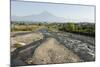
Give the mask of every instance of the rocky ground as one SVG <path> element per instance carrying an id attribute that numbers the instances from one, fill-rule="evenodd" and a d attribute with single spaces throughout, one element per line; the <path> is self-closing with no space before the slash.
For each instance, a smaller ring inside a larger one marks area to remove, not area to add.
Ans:
<path id="1" fill-rule="evenodd" d="M 44 28 L 44 29 L 37 30 L 36 32 L 28 33 L 21 35 L 12 36 L 11 39 L 11 64 L 14 65 L 28 65 L 45 64 L 50 64 L 61 63 L 65 63 L 82 62 L 95 61 L 95 38 L 93 37 L 86 36 L 74 34 L 66 32 L 56 32 L 48 31 L 48 30 Z M 22 46 L 17 48 L 13 46 L 16 44 L 16 43 L 21 45 Z M 23 44 L 24 42 L 24 46 Z"/>

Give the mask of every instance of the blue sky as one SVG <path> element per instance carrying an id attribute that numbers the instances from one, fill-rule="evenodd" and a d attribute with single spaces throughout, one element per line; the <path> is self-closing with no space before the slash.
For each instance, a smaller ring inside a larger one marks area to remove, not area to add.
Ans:
<path id="1" fill-rule="evenodd" d="M 90 6 L 76 5 L 72 5 L 62 4 L 58 4 L 44 3 L 29 2 L 14 1 L 12 1 L 11 4 L 11 15 L 14 16 L 25 16 L 34 14 L 38 14 L 42 12 L 47 11 L 50 13 L 51 13 L 56 16 L 61 17 L 65 17 L 63 18 L 75 20 L 76 19 L 80 21 L 94 22 L 95 18 L 94 20 L 94 10 L 95 10 L 94 6 Z"/>

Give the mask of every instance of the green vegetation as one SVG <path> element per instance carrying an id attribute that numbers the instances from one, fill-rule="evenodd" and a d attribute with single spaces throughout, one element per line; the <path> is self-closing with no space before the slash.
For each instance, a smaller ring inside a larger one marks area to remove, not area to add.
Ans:
<path id="1" fill-rule="evenodd" d="M 84 35 L 95 36 L 95 24 L 91 23 L 66 23 L 66 24 L 59 28 L 59 30 L 63 31 L 61 30 L 73 33 L 82 34 Z"/>
<path id="2" fill-rule="evenodd" d="M 91 36 L 95 36 L 95 23 L 76 23 L 72 22 L 62 23 L 49 23 L 43 22 L 45 23 L 41 23 L 37 22 L 39 23 L 35 23 L 29 22 L 31 23 L 19 22 L 11 22 L 11 31 L 33 31 L 37 30 L 41 28 L 45 28 L 51 31 L 55 31 L 54 32 L 58 31 L 69 32 L 79 34 L 87 35 Z"/>

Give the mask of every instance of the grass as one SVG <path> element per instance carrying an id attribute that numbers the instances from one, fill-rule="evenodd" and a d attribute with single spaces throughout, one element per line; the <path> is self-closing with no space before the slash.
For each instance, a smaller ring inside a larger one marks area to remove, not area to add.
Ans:
<path id="1" fill-rule="evenodd" d="M 38 26 L 34 25 L 13 25 L 15 26 L 11 28 L 11 31 L 33 31 L 37 29 L 38 28 L 40 28 Z"/>

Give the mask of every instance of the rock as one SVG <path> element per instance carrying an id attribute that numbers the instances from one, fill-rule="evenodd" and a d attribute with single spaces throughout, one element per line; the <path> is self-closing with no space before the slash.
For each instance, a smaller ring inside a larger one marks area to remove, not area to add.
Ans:
<path id="1" fill-rule="evenodd" d="M 33 55 L 32 60 L 32 64 L 46 64 L 59 63 L 64 63 L 75 62 L 79 62 L 80 60 L 80 58 L 70 50 L 68 49 L 63 45 L 59 43 L 56 39 L 52 38 L 49 38 L 41 44 L 39 45 L 41 46 L 37 47 Z"/>
<path id="2" fill-rule="evenodd" d="M 17 48 L 27 45 L 25 43 L 17 42 L 19 43 L 15 43 L 14 46 L 16 48 Z"/>
<path id="3" fill-rule="evenodd" d="M 21 46 L 25 46 L 27 44 L 23 43 L 17 43 L 21 45 Z"/>
<path id="4" fill-rule="evenodd" d="M 77 53 L 79 57 L 80 55 L 80 58 L 86 62 L 87 61 L 94 61 L 95 59 L 95 51 L 93 47 L 94 47 L 94 46 L 87 43 L 85 43 L 81 41 L 72 39 L 67 39 L 69 40 L 65 39 L 68 41 L 64 42 L 66 47 L 70 49 L 76 53 L 76 55 Z"/>

